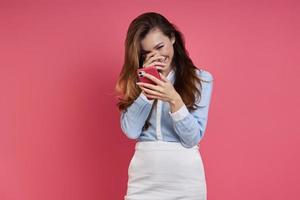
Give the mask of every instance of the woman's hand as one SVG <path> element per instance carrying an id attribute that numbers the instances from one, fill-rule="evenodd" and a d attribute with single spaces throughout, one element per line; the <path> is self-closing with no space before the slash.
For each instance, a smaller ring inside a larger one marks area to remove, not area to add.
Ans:
<path id="1" fill-rule="evenodd" d="M 175 89 L 170 81 L 161 73 L 159 73 L 162 80 L 157 79 L 157 78 L 150 74 L 146 73 L 143 76 L 151 80 L 157 84 L 155 85 L 148 83 L 138 82 L 136 83 L 143 91 L 146 96 L 153 99 L 157 99 L 168 102 L 170 104 L 170 108 L 171 112 L 175 112 L 176 111 L 184 104 L 180 96 Z"/>
<path id="2" fill-rule="evenodd" d="M 165 60 L 165 57 L 161 56 L 156 52 L 151 52 L 153 53 L 150 53 L 146 55 L 144 60 L 143 65 L 142 67 L 144 68 L 146 67 L 155 65 L 156 66 L 166 66 L 166 64 L 167 63 L 161 62 Z"/>

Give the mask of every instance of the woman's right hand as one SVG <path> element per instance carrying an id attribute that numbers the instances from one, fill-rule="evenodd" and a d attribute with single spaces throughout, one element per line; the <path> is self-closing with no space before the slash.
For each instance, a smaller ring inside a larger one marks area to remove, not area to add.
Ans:
<path id="1" fill-rule="evenodd" d="M 144 60 L 143 65 L 142 67 L 144 68 L 146 67 L 155 65 L 156 66 L 164 66 L 162 67 L 166 66 L 166 63 L 162 62 L 166 59 L 165 58 L 164 56 L 160 56 L 160 55 L 156 53 L 158 52 L 154 52 L 147 54 Z"/>

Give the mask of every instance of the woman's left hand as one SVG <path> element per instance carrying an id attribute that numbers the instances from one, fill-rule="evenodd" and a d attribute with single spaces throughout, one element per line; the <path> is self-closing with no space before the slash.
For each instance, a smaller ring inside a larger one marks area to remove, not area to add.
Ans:
<path id="1" fill-rule="evenodd" d="M 159 73 L 162 80 L 157 79 L 157 78 L 150 74 L 146 73 L 143 76 L 151 80 L 156 83 L 156 85 L 140 82 L 136 83 L 144 92 L 147 97 L 154 99 L 160 99 L 160 100 L 168 102 L 173 105 L 176 104 L 181 104 L 183 103 L 181 98 L 173 86 L 173 84 L 161 73 Z"/>

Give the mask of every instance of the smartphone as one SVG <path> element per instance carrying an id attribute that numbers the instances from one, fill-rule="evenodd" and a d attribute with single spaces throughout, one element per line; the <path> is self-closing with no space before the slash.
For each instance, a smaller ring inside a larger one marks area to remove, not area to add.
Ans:
<path id="1" fill-rule="evenodd" d="M 157 85 L 156 84 L 156 83 L 149 79 L 143 76 L 144 73 L 146 73 L 150 74 L 160 80 L 161 80 L 161 78 L 157 69 L 156 66 L 149 66 L 147 67 L 138 69 L 137 71 L 140 83 L 141 82 Z"/>
<path id="2" fill-rule="evenodd" d="M 156 83 L 149 79 L 143 76 L 144 73 L 147 73 L 152 75 L 157 78 L 157 79 L 162 80 L 156 67 L 157 66 L 149 66 L 147 67 L 138 69 L 137 71 L 138 77 L 140 82 L 148 83 L 151 84 L 156 85 Z M 146 97 L 150 100 L 152 100 L 152 98 L 150 98 Z"/>

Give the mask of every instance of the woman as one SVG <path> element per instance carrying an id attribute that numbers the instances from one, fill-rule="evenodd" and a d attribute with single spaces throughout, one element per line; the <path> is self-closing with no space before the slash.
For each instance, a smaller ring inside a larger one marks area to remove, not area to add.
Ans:
<path id="1" fill-rule="evenodd" d="M 179 30 L 162 15 L 154 12 L 148 12 L 140 15 L 132 21 L 128 29 L 125 44 L 125 61 L 116 85 L 116 90 L 120 93 L 118 107 L 121 112 L 120 121 L 122 130 L 128 138 L 137 140 L 135 147 L 135 152 L 130 162 L 128 170 L 128 178 L 127 193 L 123 199 L 127 200 L 173 200 L 177 199 L 194 200 L 206 199 L 207 193 L 205 174 L 198 144 L 203 137 L 206 128 L 213 83 L 212 74 L 202 69 L 197 68 L 189 57 L 184 45 L 184 39 Z M 137 69 L 155 65 L 159 72 L 161 80 L 145 73 L 145 77 L 155 82 L 156 85 L 138 82 Z"/>

